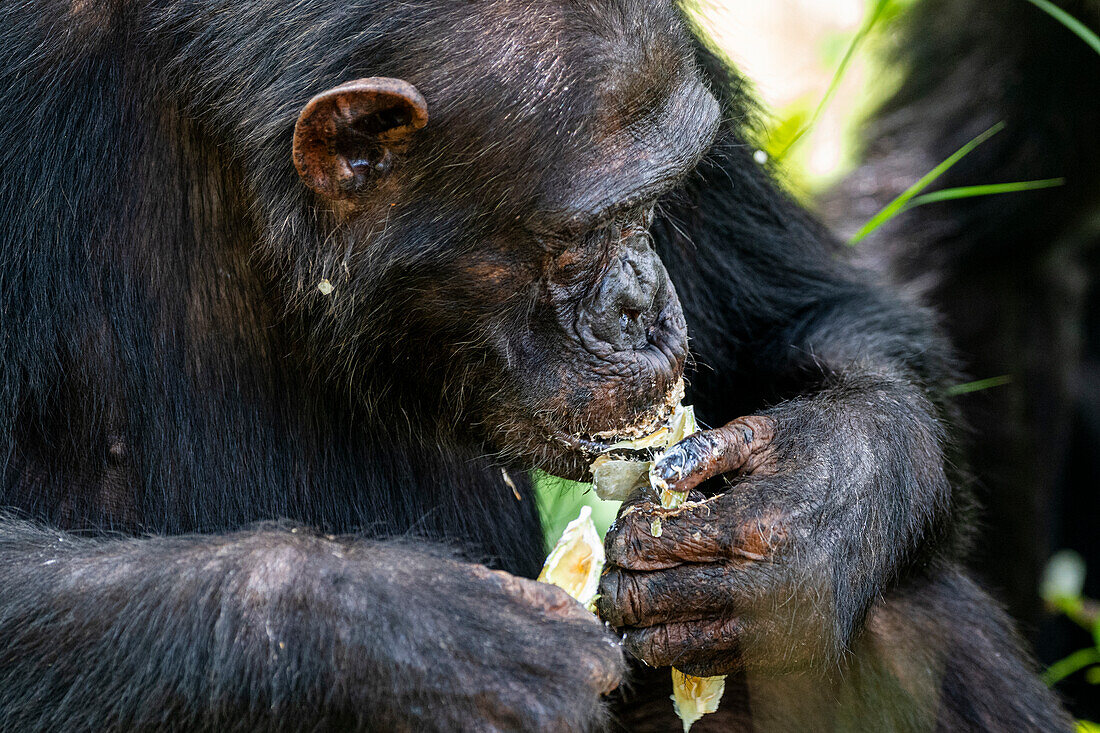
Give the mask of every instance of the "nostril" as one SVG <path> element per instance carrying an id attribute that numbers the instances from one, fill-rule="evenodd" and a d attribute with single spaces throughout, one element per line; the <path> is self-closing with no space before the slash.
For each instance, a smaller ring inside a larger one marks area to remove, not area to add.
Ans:
<path id="1" fill-rule="evenodd" d="M 646 330 L 642 321 L 642 311 L 631 308 L 625 308 L 620 311 L 619 324 L 620 335 L 624 344 L 636 349 L 643 348 L 647 343 Z"/>

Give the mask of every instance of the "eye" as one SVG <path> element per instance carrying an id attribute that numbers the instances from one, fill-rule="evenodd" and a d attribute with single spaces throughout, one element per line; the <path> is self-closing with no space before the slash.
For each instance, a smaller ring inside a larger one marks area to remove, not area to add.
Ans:
<path id="1" fill-rule="evenodd" d="M 653 221 L 654 215 L 654 207 L 652 204 L 646 207 L 633 210 L 622 215 L 615 220 L 620 228 L 619 237 L 626 238 L 644 235 L 647 233 Z"/>
<path id="2" fill-rule="evenodd" d="M 605 229 L 606 235 L 600 238 L 606 243 L 612 243 L 620 241 L 623 236 L 624 229 L 628 224 L 626 219 L 622 217 L 616 217 Z"/>
<path id="3" fill-rule="evenodd" d="M 544 252 L 552 258 L 555 258 L 563 254 L 576 244 L 575 240 L 571 238 L 551 236 L 541 236 L 536 240 Z"/>

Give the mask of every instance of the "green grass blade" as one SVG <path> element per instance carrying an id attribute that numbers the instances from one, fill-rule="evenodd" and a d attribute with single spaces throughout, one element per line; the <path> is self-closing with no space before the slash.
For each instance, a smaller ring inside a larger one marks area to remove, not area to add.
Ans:
<path id="1" fill-rule="evenodd" d="M 1100 55 L 1100 38 L 1080 21 L 1048 0 L 1027 0 L 1032 4 L 1050 15 L 1083 40 Z"/>
<path id="2" fill-rule="evenodd" d="M 1000 375 L 1002 376 L 993 377 L 952 386 L 947 389 L 947 396 L 957 396 L 1009 384 L 1012 380 L 1011 375 Z"/>
<path id="3" fill-rule="evenodd" d="M 849 65 L 857 50 L 872 30 L 888 5 L 890 0 L 878 0 L 872 11 L 853 37 L 824 94 L 815 109 L 806 122 L 792 137 L 775 157 L 782 160 L 787 154 L 814 126 L 832 98 L 845 74 Z"/>
<path id="4" fill-rule="evenodd" d="M 944 189 L 921 195 L 911 199 L 904 208 L 907 210 L 921 205 L 943 201 L 1043 189 L 1064 185 L 1065 178 L 1054 178 L 1029 181 L 996 184 L 976 185 Z"/>
<path id="5" fill-rule="evenodd" d="M 935 167 L 891 202 L 863 226 L 848 242 L 853 246 L 902 211 L 910 201 L 919 195 L 932 183 L 961 159 L 998 132 L 1004 129 L 1005 124 L 1002 120 L 967 143 L 954 153 Z"/>
<path id="6" fill-rule="evenodd" d="M 1080 670 L 1093 664 L 1100 663 L 1100 651 L 1095 648 L 1087 648 L 1078 651 L 1052 664 L 1041 676 L 1043 680 L 1048 686 L 1052 686 L 1061 680 Z"/>

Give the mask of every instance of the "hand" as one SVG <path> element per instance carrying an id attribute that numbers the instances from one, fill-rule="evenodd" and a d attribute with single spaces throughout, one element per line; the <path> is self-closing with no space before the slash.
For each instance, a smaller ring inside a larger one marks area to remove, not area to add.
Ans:
<path id="1" fill-rule="evenodd" d="M 699 676 L 730 673 L 744 668 L 774 671 L 801 668 L 832 654 L 834 614 L 830 606 L 832 559 L 828 543 L 816 547 L 813 541 L 817 512 L 828 493 L 829 475 L 820 463 L 782 459 L 775 446 L 777 423 L 770 417 L 754 416 L 739 419 L 719 429 L 699 432 L 672 447 L 654 469 L 672 490 L 685 491 L 716 475 L 733 474 L 741 482 L 720 495 L 704 498 L 695 492 L 679 509 L 662 509 L 650 490 L 638 493 L 625 503 L 606 540 L 608 565 L 600 584 L 599 615 L 623 632 L 626 650 L 652 666 L 670 665 Z"/>
<path id="2" fill-rule="evenodd" d="M 390 650 L 396 688 L 393 713 L 396 726 L 416 729 L 498 731 L 582 731 L 601 718 L 601 697 L 618 687 L 624 666 L 620 641 L 595 617 L 559 588 L 446 558 L 399 553 L 393 559 L 384 556 L 377 567 L 402 599 L 393 624 L 410 628 L 397 634 L 399 645 Z"/>

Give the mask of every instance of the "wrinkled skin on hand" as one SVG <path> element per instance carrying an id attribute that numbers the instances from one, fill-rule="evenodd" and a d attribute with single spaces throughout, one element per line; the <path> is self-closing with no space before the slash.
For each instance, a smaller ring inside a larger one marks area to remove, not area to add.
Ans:
<path id="1" fill-rule="evenodd" d="M 405 684 L 411 685 L 406 698 L 395 702 L 393 725 L 420 717 L 418 730 L 536 731 L 548 733 L 585 730 L 602 706 L 601 697 L 618 687 L 623 671 L 622 647 L 601 622 L 560 588 L 480 566 L 442 559 L 430 560 L 420 567 L 408 567 L 410 558 L 406 556 L 390 577 L 409 580 L 408 595 L 420 600 L 420 611 L 393 623 L 420 625 L 421 636 L 403 635 L 410 642 L 416 638 L 444 653 L 433 654 L 427 649 L 389 650 L 400 669 L 402 660 L 431 660 L 427 669 L 409 668 L 407 682 L 395 681 L 400 699 Z M 444 713 L 456 717 L 442 720 Z"/>
<path id="2" fill-rule="evenodd" d="M 671 448 L 654 470 L 675 490 L 686 491 L 721 473 L 738 482 L 723 493 L 707 498 L 695 490 L 680 508 L 664 509 L 648 487 L 634 494 L 625 504 L 606 538 L 608 567 L 600 581 L 599 615 L 624 633 L 627 652 L 653 666 L 673 665 L 689 674 L 708 676 L 748 669 L 779 672 L 811 665 L 835 636 L 829 600 L 828 548 L 811 546 L 809 524 L 800 520 L 814 503 L 796 497 L 808 497 L 822 489 L 822 473 L 780 461 L 774 448 L 776 422 L 770 417 L 749 415 L 718 429 L 698 432 Z"/>

